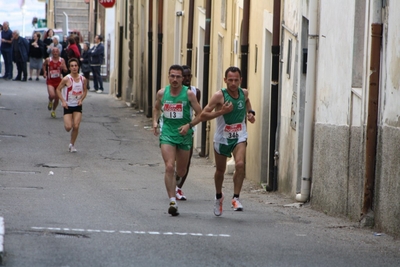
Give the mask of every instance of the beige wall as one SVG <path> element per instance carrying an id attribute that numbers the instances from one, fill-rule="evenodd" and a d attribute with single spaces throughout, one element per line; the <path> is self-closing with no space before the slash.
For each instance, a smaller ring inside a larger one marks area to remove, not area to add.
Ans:
<path id="1" fill-rule="evenodd" d="M 263 53 L 270 53 L 270 44 L 265 43 L 266 38 L 264 34 L 267 30 L 271 31 L 271 15 L 264 14 L 272 14 L 273 0 L 268 1 L 251 1 L 249 42 L 248 85 L 250 99 L 257 114 L 255 124 L 248 124 L 249 135 L 246 168 L 246 177 L 256 182 L 262 182 L 265 178 L 266 161 L 261 151 L 268 149 L 260 146 L 260 142 L 268 137 L 268 119 L 264 119 L 265 104 L 263 100 L 268 98 L 270 84 L 268 80 L 264 80 L 265 68 L 270 69 L 271 62 L 266 62 Z M 243 13 L 243 0 L 235 1 L 226 0 L 225 22 L 221 22 L 223 15 L 221 1 L 213 1 L 211 27 L 210 52 L 209 87 L 209 98 L 218 90 L 225 85 L 223 78 L 225 69 L 231 66 L 240 66 L 240 36 Z M 175 0 L 164 1 L 163 24 L 163 39 L 161 87 L 167 84 L 168 67 L 173 64 L 187 64 L 187 50 L 189 15 L 189 1 Z M 134 47 L 136 55 L 143 55 L 144 59 L 142 67 L 144 71 L 143 77 L 134 79 L 131 88 L 133 95 L 147 94 L 147 88 L 155 88 L 156 83 L 157 65 L 158 29 L 158 0 L 153 0 L 153 85 L 147 85 L 148 52 L 147 43 L 148 25 L 144 26 L 145 31 L 139 31 L 135 36 L 145 39 L 147 44 L 143 47 L 138 45 Z M 194 23 L 193 30 L 192 71 L 193 75 L 192 84 L 202 90 L 203 64 L 204 58 L 202 54 L 204 48 L 201 44 L 200 36 L 204 34 L 206 0 L 196 0 L 193 19 Z M 129 93 L 128 57 L 123 57 L 123 87 L 122 100 L 126 101 L 130 99 Z M 116 47 L 118 47 L 118 27 L 125 23 L 124 2 L 116 2 Z M 207 150 L 210 158 L 214 158 L 212 144 L 215 125 L 215 121 L 211 121 Z M 118 71 L 114 69 L 111 74 L 110 91 L 114 93 Z M 146 97 L 136 97 L 135 104 L 142 107 L 146 106 Z M 148 1 L 141 1 L 145 11 L 139 15 L 148 17 Z M 124 51 L 127 51 L 129 40 L 124 38 Z M 115 51 L 115 65 L 118 69 L 118 51 Z M 184 15 L 178 18 L 175 12 L 184 10 Z M 200 128 L 197 134 L 197 144 L 200 139 Z M 148 19 L 140 20 L 139 18 L 138 23 L 142 21 L 148 23 Z M 135 8 L 139 8 L 139 4 L 134 4 Z M 258 55 L 256 59 L 256 46 L 258 51 Z M 139 92 L 144 85 L 145 90 Z M 180 22 L 180 29 L 176 26 Z M 136 30 L 141 27 L 137 25 Z M 255 70 L 257 61 L 257 71 Z M 136 77 L 140 77 L 138 72 Z"/>

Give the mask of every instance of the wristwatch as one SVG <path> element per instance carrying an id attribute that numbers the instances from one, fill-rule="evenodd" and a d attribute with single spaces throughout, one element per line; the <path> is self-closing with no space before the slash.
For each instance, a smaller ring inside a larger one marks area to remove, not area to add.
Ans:
<path id="1" fill-rule="evenodd" d="M 254 110 L 250 110 L 247 112 L 253 114 L 254 117 L 256 114 Z"/>

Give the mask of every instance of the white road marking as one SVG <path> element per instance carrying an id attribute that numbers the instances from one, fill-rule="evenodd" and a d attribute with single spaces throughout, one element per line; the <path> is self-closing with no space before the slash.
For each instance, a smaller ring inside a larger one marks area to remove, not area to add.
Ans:
<path id="1" fill-rule="evenodd" d="M 31 227 L 31 229 L 38 230 L 62 231 L 69 232 L 79 232 L 100 233 L 110 233 L 131 234 L 138 234 L 159 235 L 165 235 L 186 236 L 196 236 L 217 237 L 230 237 L 230 235 L 226 234 L 212 234 L 194 233 L 174 232 L 170 232 L 148 231 L 140 231 L 118 230 L 120 231 L 114 230 L 101 230 L 89 229 L 65 228 L 43 227 Z"/>

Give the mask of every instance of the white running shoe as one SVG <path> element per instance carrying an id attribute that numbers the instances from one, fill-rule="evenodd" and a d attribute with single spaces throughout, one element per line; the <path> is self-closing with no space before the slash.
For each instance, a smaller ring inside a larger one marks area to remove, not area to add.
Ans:
<path id="1" fill-rule="evenodd" d="M 187 200 L 187 199 L 182 190 L 180 189 L 182 188 L 176 187 L 176 199 L 179 200 Z"/>
<path id="2" fill-rule="evenodd" d="M 243 211 L 243 207 L 240 201 L 239 202 L 239 198 L 234 197 L 232 200 L 232 207 L 234 210 L 235 211 Z"/>
<path id="3" fill-rule="evenodd" d="M 224 194 L 221 195 L 223 196 L 219 199 L 215 199 L 214 210 L 215 217 L 216 216 L 221 216 L 223 212 L 223 206 Z"/>
<path id="4" fill-rule="evenodd" d="M 69 146 L 69 152 L 74 153 L 78 152 L 77 151 L 75 147 L 71 144 Z"/>

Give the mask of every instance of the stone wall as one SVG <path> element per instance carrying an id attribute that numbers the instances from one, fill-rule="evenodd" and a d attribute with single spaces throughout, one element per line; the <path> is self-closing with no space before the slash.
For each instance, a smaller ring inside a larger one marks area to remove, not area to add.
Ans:
<path id="1" fill-rule="evenodd" d="M 55 0 L 55 28 L 62 29 L 63 25 L 64 16 L 63 12 L 65 12 L 68 16 L 69 29 L 71 30 L 75 29 L 80 31 L 83 37 L 83 41 L 88 41 L 89 19 L 89 4 L 87 4 L 82 0 L 71 0 L 67 1 L 63 0 Z"/>

